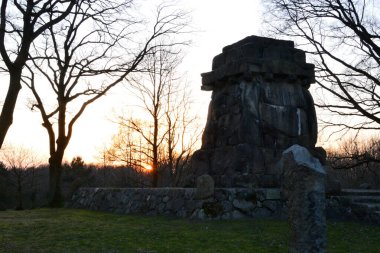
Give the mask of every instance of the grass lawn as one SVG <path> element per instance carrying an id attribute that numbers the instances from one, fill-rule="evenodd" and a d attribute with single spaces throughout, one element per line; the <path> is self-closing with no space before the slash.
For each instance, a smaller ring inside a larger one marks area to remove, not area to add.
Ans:
<path id="1" fill-rule="evenodd" d="M 0 252 L 47 252 L 51 253 L 66 252 L 87 252 L 112 253 L 121 252 L 144 253 L 175 253 L 196 253 L 217 253 L 221 252 L 236 253 L 242 252 L 247 253 L 276 253 L 287 252 L 288 228 L 285 221 L 267 220 L 211 221 L 197 221 L 185 219 L 176 219 L 161 217 L 147 217 L 132 215 L 119 215 L 108 213 L 83 210 L 59 209 L 39 209 L 23 211 L 0 211 Z M 328 252 L 357 253 L 380 253 L 380 226 L 374 226 L 356 223 L 337 222 L 328 224 Z"/>

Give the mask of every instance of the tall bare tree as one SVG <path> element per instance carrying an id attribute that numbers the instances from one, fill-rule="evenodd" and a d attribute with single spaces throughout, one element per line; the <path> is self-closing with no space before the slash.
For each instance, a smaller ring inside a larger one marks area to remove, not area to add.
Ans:
<path id="1" fill-rule="evenodd" d="M 148 58 L 147 56 L 145 63 L 146 65 L 147 75 L 140 75 L 136 78 L 130 78 L 129 80 L 134 92 L 141 101 L 143 105 L 143 109 L 147 112 L 150 118 L 149 125 L 144 124 L 140 124 L 133 119 L 129 119 L 127 127 L 130 127 L 141 135 L 148 145 L 148 149 L 145 153 L 150 158 L 152 169 L 152 186 L 157 188 L 158 178 L 159 156 L 160 146 L 161 148 L 167 131 L 162 128 L 165 111 L 165 99 L 169 93 L 168 87 L 170 86 L 173 76 L 173 69 L 178 63 L 178 54 L 167 51 L 162 46 L 158 46 Z M 123 121 L 119 123 L 123 125 Z"/>
<path id="2" fill-rule="evenodd" d="M 333 127 L 333 133 L 344 134 L 351 130 L 358 132 L 362 130 L 380 130 L 380 124 L 380 11 L 378 1 L 366 0 L 271 0 L 266 2 L 267 22 L 275 33 L 296 41 L 302 49 L 306 50 L 315 61 L 316 69 L 316 82 L 322 89 L 324 99 L 316 104 L 321 108 L 326 110 L 331 116 L 320 120 L 327 127 Z"/>
<path id="3" fill-rule="evenodd" d="M 2 0 L 0 10 L 0 52 L 3 65 L 1 69 L 9 73 L 8 91 L 1 109 L 0 120 L 0 148 L 1 148 L 8 130 L 13 122 L 13 115 L 19 92 L 21 89 L 21 81 L 22 71 L 28 59 L 28 55 L 33 41 L 51 27 L 57 24 L 65 18 L 70 13 L 76 2 L 80 2 L 85 0 L 54 0 L 22 1 L 16 0 L 12 1 L 6 0 Z"/>
<path id="4" fill-rule="evenodd" d="M 158 183 L 160 166 L 167 165 L 173 178 L 173 184 L 178 183 L 181 170 L 188 161 L 197 140 L 199 136 L 195 136 L 199 129 L 194 127 L 197 118 L 191 114 L 191 107 L 190 94 L 188 89 L 186 83 L 181 82 L 180 78 L 176 76 L 176 71 L 182 59 L 180 50 L 173 47 L 170 48 L 164 47 L 160 44 L 149 57 L 146 58 L 144 62 L 146 73 L 132 76 L 128 79 L 130 84 L 131 90 L 141 102 L 140 106 L 143 110 L 146 116 L 144 119 L 131 117 L 127 118 L 120 117 L 118 123 L 125 133 L 132 129 L 132 132 L 138 133 L 144 144 L 142 149 L 140 139 L 140 148 L 130 148 L 137 146 L 138 142 L 133 144 L 125 142 L 124 138 L 128 137 L 119 134 L 108 151 L 114 158 L 120 161 L 125 161 L 127 157 L 141 158 L 152 167 L 150 172 L 152 175 L 152 186 L 157 187 Z M 123 152 L 128 145 L 124 145 L 129 144 L 128 151 L 134 153 Z"/>
<path id="5" fill-rule="evenodd" d="M 199 119 L 196 115 L 193 106 L 190 93 L 187 86 L 180 82 L 175 82 L 168 86 L 168 95 L 166 99 L 165 124 L 167 131 L 165 138 L 165 163 L 167 164 L 171 177 L 171 186 L 178 186 L 182 183 L 184 171 L 189 168 L 189 164 L 191 156 L 197 147 L 203 129 L 199 126 Z"/>
<path id="6" fill-rule="evenodd" d="M 63 157 L 73 133 L 73 127 L 88 106 L 103 96 L 133 72 L 140 71 L 139 66 L 143 59 L 152 53 L 154 46 L 153 42 L 161 37 L 169 36 L 174 37 L 183 31 L 187 24 L 187 17 L 185 13 L 166 5 L 159 5 L 152 28 L 145 28 L 147 33 L 143 32 L 143 21 L 136 18 L 132 13 L 133 1 L 117 1 L 97 0 L 90 3 L 85 2 L 78 4 L 74 7 L 73 12 L 58 25 L 50 27 L 42 40 L 34 44 L 33 66 L 28 66 L 30 71 L 24 78 L 25 83 L 33 93 L 35 101 L 31 109 L 38 109 L 49 137 L 50 156 L 49 160 L 50 206 L 60 206 L 62 201 L 60 182 L 61 178 Z M 52 93 L 48 96 L 45 95 L 46 88 L 36 84 L 35 69 L 47 80 Z M 50 101 L 51 98 L 56 98 L 55 102 Z M 53 126 L 57 122 L 57 129 Z"/>

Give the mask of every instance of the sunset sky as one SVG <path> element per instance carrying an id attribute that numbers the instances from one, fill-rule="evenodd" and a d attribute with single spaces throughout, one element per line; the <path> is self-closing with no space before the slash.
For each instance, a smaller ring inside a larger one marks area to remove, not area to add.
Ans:
<path id="1" fill-rule="evenodd" d="M 200 91 L 201 82 L 200 73 L 210 71 L 213 57 L 221 52 L 223 47 L 253 34 L 260 35 L 261 19 L 261 13 L 260 0 L 237 0 L 233 1 L 225 0 L 194 0 L 188 1 L 182 0 L 180 6 L 188 10 L 192 10 L 193 26 L 198 31 L 192 35 L 193 45 L 189 48 L 181 69 L 186 70 L 188 80 L 192 88 L 196 103 L 194 108 L 203 119 L 201 124 L 204 125 L 211 92 Z M 71 160 L 73 156 L 82 156 L 85 162 L 95 162 L 104 146 L 110 143 L 111 138 L 117 131 L 117 125 L 111 121 L 115 115 L 122 110 L 134 111 L 130 104 L 131 98 L 127 96 L 124 88 L 119 88 L 112 91 L 105 97 L 92 104 L 87 110 L 74 128 L 74 134 L 66 152 L 66 160 Z M 41 125 L 40 115 L 37 111 L 31 112 L 27 106 L 30 95 L 29 90 L 23 87 L 18 101 L 14 121 L 6 138 L 6 144 L 31 148 L 44 159 L 48 157 L 48 141 L 46 131 Z M 3 98 L 6 91 L 3 87 L 0 91 Z M 3 82 L 7 84 L 6 77 L 0 77 Z"/>

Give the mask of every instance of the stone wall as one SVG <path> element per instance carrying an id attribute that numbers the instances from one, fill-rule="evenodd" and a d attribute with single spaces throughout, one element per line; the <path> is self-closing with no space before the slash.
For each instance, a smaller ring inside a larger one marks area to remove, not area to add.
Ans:
<path id="1" fill-rule="evenodd" d="M 280 193 L 279 189 L 255 189 L 233 188 L 216 188 L 213 196 L 205 199 L 197 199 L 196 192 L 196 188 L 80 188 L 73 196 L 72 200 L 67 207 L 89 209 L 93 210 L 108 211 L 125 214 L 163 215 L 181 217 L 203 219 L 209 218 L 220 219 L 235 219 L 251 217 L 275 217 L 284 216 L 284 212 L 283 203 L 280 199 Z"/>
<path id="2" fill-rule="evenodd" d="M 67 207 L 104 211 L 126 214 L 161 215 L 189 218 L 204 219 L 210 218 L 221 219 L 232 219 L 256 217 L 256 218 L 267 217 L 275 217 L 286 218 L 288 210 L 286 203 L 280 200 L 280 190 L 277 188 L 257 189 L 231 188 L 217 188 L 213 197 L 205 199 L 196 199 L 196 188 L 138 188 L 80 188 L 73 196 L 72 200 L 67 205 Z M 337 220 L 348 220 L 365 221 L 380 224 L 380 213 L 376 216 L 370 212 L 365 212 L 354 209 L 347 199 L 337 196 L 329 196 L 326 200 L 326 213 L 328 219 Z"/>
<path id="3" fill-rule="evenodd" d="M 377 199 L 378 203 L 369 203 L 369 204 L 358 202 L 360 203 L 355 203 L 350 197 L 344 196 L 328 196 L 326 199 L 326 215 L 328 219 L 337 220 L 345 220 L 366 222 L 372 224 L 380 224 L 380 198 Z"/>

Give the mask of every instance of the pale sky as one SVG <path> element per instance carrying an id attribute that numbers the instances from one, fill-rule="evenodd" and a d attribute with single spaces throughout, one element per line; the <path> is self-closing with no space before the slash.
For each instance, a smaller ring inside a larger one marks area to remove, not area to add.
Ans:
<path id="1" fill-rule="evenodd" d="M 206 124 L 206 118 L 211 92 L 200 91 L 201 82 L 200 73 L 210 71 L 213 57 L 221 52 L 223 47 L 251 35 L 260 35 L 261 19 L 262 14 L 259 0 L 182 0 L 182 6 L 192 10 L 193 21 L 192 26 L 201 31 L 194 34 L 192 38 L 193 44 L 189 49 L 181 68 L 187 71 L 187 78 L 192 88 L 196 99 L 195 108 L 203 118 L 202 125 Z M 75 156 L 81 156 L 85 162 L 95 162 L 100 150 L 107 144 L 109 144 L 113 134 L 117 133 L 117 125 L 111 121 L 113 115 L 128 104 L 129 98 L 123 93 L 123 89 L 118 89 L 111 92 L 105 97 L 97 101 L 89 107 L 74 128 L 73 136 L 66 151 L 65 159 L 69 161 Z M 14 121 L 6 138 L 6 144 L 21 145 L 27 148 L 31 148 L 44 157 L 48 157 L 48 139 L 46 131 L 41 125 L 42 121 L 38 112 L 31 113 L 27 106 L 27 98 L 31 97 L 27 88 L 22 88 L 18 101 Z M 4 99 L 5 90 L 1 89 L 1 95 L 0 99 Z M 3 77 L 1 82 L 7 84 Z"/>

